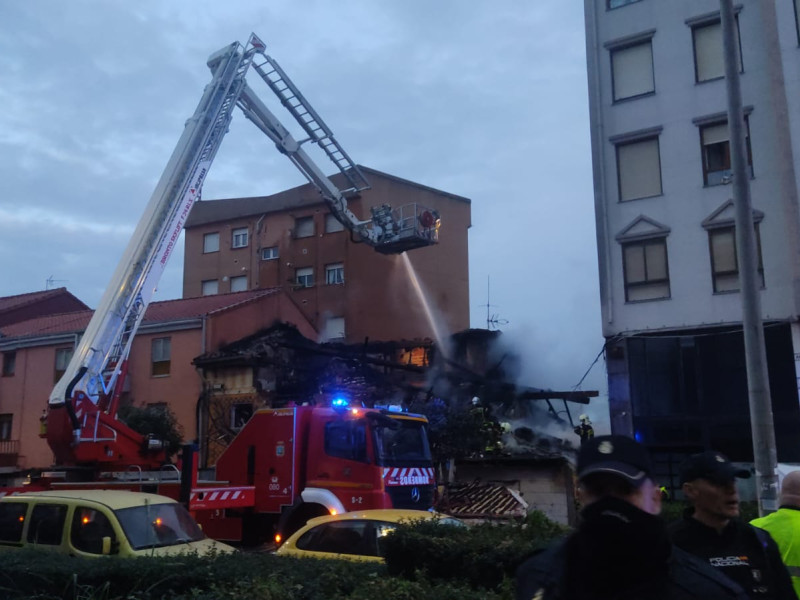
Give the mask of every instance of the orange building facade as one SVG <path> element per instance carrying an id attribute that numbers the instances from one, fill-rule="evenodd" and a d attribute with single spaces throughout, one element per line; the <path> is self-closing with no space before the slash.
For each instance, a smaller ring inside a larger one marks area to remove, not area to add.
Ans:
<path id="1" fill-rule="evenodd" d="M 274 289 L 151 303 L 133 342 L 123 400 L 138 406 L 164 405 L 172 411 L 183 430 L 184 441 L 198 438 L 198 401 L 203 390 L 203 378 L 191 363 L 195 357 L 278 322 L 292 322 L 303 336 L 312 337 L 315 333 L 292 300 L 280 290 Z M 53 455 L 45 440 L 40 437 L 40 418 L 46 407 L 51 392 L 92 315 L 91 310 L 40 317 L 8 325 L 0 328 L 0 355 L 3 361 L 3 375 L 0 379 L 0 481 L 3 474 L 19 473 L 32 468 L 46 468 L 53 464 Z"/>
<path id="2" fill-rule="evenodd" d="M 209 383 L 191 361 L 278 323 L 292 324 L 302 336 L 316 342 L 337 341 L 349 343 L 412 340 L 440 343 L 447 335 L 469 328 L 468 231 L 472 221 L 470 200 L 363 167 L 372 187 L 348 201 L 349 209 L 364 219 L 372 206 L 388 204 L 395 208 L 414 203 L 437 212 L 441 219 L 438 244 L 397 255 L 385 255 L 353 239 L 309 184 L 271 196 L 197 202 L 186 224 L 183 299 L 150 304 L 132 345 L 123 399 L 138 406 L 163 405 L 170 409 L 182 428 L 185 442 L 202 436 L 205 419 L 199 401 Z M 54 385 L 58 381 L 93 313 L 64 289 L 0 298 L 0 483 L 26 470 L 51 467 L 54 456 L 40 433 L 41 418 Z M 239 387 L 250 389 L 254 382 L 245 380 Z"/>
<path id="3" fill-rule="evenodd" d="M 352 239 L 350 233 L 330 213 L 326 204 L 311 185 L 300 186 L 272 196 L 197 202 L 186 224 L 183 297 L 229 292 L 233 290 L 281 287 L 291 296 L 316 331 L 316 342 L 337 339 L 353 344 L 364 340 L 435 339 L 469 327 L 468 231 L 471 224 L 470 200 L 366 168 L 361 167 L 373 187 L 348 200 L 348 206 L 360 219 L 370 214 L 370 207 L 388 204 L 395 208 L 414 203 L 439 212 L 442 223 L 437 244 L 398 255 L 386 255 Z"/>

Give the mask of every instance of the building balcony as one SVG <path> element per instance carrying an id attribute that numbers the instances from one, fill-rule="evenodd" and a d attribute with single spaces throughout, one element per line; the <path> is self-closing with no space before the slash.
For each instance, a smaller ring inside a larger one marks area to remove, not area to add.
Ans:
<path id="1" fill-rule="evenodd" d="M 19 454 L 20 440 L 0 440 L 0 467 L 16 467 Z"/>

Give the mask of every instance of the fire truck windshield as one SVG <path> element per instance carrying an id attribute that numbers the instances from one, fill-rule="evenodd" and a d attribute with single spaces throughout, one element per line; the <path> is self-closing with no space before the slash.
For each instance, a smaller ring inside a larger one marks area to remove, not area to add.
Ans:
<path id="1" fill-rule="evenodd" d="M 421 421 L 401 418 L 390 418 L 376 421 L 373 428 L 375 455 L 377 463 L 384 466 L 429 466 L 432 460 L 426 430 L 425 423 Z"/>

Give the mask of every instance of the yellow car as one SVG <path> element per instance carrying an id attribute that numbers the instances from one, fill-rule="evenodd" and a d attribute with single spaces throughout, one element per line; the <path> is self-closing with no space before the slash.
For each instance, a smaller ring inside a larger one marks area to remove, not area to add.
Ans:
<path id="1" fill-rule="evenodd" d="M 191 553 L 203 554 L 235 552 L 234 548 L 207 538 L 187 510 L 178 502 L 160 495 L 127 491 L 107 490 L 65 490 L 61 491 L 30 492 L 6 496 L 0 499 L 0 551 L 27 547 L 78 556 L 96 556 L 109 555 L 125 557 L 142 556 L 161 556 Z"/>
<path id="2" fill-rule="evenodd" d="M 332 558 L 366 562 L 384 562 L 383 556 L 382 539 L 397 527 L 397 523 L 436 519 L 441 524 L 465 526 L 463 522 L 447 515 L 425 511 L 390 509 L 376 509 L 351 512 L 314 518 L 292 535 L 278 549 L 275 554 L 298 557 Z"/>

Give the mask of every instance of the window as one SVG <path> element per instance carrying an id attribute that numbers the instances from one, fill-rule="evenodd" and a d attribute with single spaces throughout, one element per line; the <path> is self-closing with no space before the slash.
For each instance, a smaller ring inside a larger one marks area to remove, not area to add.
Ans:
<path id="1" fill-rule="evenodd" d="M 6 377 L 15 375 L 16 351 L 3 352 L 2 376 Z"/>
<path id="2" fill-rule="evenodd" d="M 703 174 L 704 185 L 711 186 L 729 183 L 732 175 L 728 123 L 726 121 L 706 124 L 701 124 L 700 128 L 701 144 L 702 148 Z M 753 177 L 752 164 L 752 158 L 750 146 L 749 121 L 745 116 L 745 137 L 747 157 L 747 163 L 750 168 L 750 176 Z"/>
<path id="3" fill-rule="evenodd" d="M 325 233 L 332 233 L 342 231 L 344 230 L 344 225 L 332 214 L 326 214 L 325 219 Z"/>
<path id="4" fill-rule="evenodd" d="M 656 196 L 662 194 L 659 142 L 658 137 L 651 137 L 644 139 L 639 139 L 618 143 L 616 149 L 618 174 L 619 196 L 620 201 L 625 201 Z"/>
<path id="5" fill-rule="evenodd" d="M 623 254 L 623 262 L 626 302 L 661 299 L 670 298 L 666 238 L 658 238 L 632 242 L 622 244 Z"/>
<path id="6" fill-rule="evenodd" d="M 794 0 L 794 10 L 796 30 L 798 42 L 800 46 L 800 0 Z"/>
<path id="7" fill-rule="evenodd" d="M 274 260 L 279 258 L 279 251 L 278 247 L 270 247 L 268 248 L 263 248 L 261 252 L 261 260 Z"/>
<path id="8" fill-rule="evenodd" d="M 28 504 L 23 502 L 10 502 L 6 503 L 0 503 L 0 542 L 10 542 L 19 543 L 22 539 L 22 534 L 26 516 Z"/>
<path id="9" fill-rule="evenodd" d="M 709 245 L 714 293 L 730 292 L 739 291 L 740 287 L 739 279 L 738 262 L 736 251 L 735 227 L 722 227 L 709 230 Z M 759 283 L 761 288 L 765 287 L 759 228 L 756 223 L 755 230 L 758 265 Z"/>
<path id="10" fill-rule="evenodd" d="M 243 274 L 243 276 L 230 277 L 230 292 L 236 292 L 247 291 L 248 285 L 247 276 Z"/>
<path id="11" fill-rule="evenodd" d="M 327 455 L 351 460 L 364 462 L 367 460 L 366 427 L 364 421 L 333 421 L 325 424 L 324 450 Z"/>
<path id="12" fill-rule="evenodd" d="M 329 317 L 326 322 L 323 334 L 323 341 L 326 341 L 336 339 L 345 339 L 345 317 Z"/>
<path id="13" fill-rule="evenodd" d="M 653 93 L 655 89 L 653 65 L 652 42 L 649 38 L 647 41 L 611 49 L 611 55 L 613 98 L 615 102 L 621 100 L 645 95 Z"/>
<path id="14" fill-rule="evenodd" d="M 695 69 L 695 82 L 707 81 L 724 77 L 725 73 L 722 32 L 721 24 L 718 15 L 712 20 L 705 19 L 696 23 L 691 23 L 694 49 Z M 740 73 L 742 70 L 741 48 L 739 44 L 738 27 L 738 19 L 736 25 L 736 39 L 737 57 Z"/>
<path id="15" fill-rule="evenodd" d="M 60 545 L 62 540 L 63 530 L 67 509 L 67 505 L 43 504 L 34 505 L 28 528 L 27 539 L 28 543 L 52 545 Z"/>
<path id="16" fill-rule="evenodd" d="M 152 376 L 164 376 L 169 375 L 171 363 L 171 338 L 167 337 L 163 338 L 156 338 L 152 340 L 151 352 L 152 370 Z"/>
<path id="17" fill-rule="evenodd" d="M 13 420 L 13 414 L 8 413 L 4 414 L 0 414 L 0 441 L 7 441 L 12 439 L 11 436 Z"/>
<path id="18" fill-rule="evenodd" d="M 55 376 L 54 380 L 58 382 L 65 372 L 73 354 L 73 348 L 61 348 L 55 350 Z"/>
<path id="19" fill-rule="evenodd" d="M 253 415 L 253 405 L 250 403 L 236 403 L 231 408 L 231 427 L 235 432 L 241 429 Z"/>
<path id="20" fill-rule="evenodd" d="M 232 230 L 232 248 L 242 248 L 247 247 L 248 243 L 248 228 L 238 228 Z"/>
<path id="21" fill-rule="evenodd" d="M 203 253 L 210 253 L 219 251 L 219 232 L 215 232 L 211 233 L 204 234 L 203 243 Z"/>
<path id="22" fill-rule="evenodd" d="M 608 9 L 613 9 L 621 7 L 630 4 L 640 1 L 641 0 L 608 0 Z"/>
<path id="23" fill-rule="evenodd" d="M 378 556 L 377 535 L 373 524 L 366 520 L 348 520 L 346 521 L 334 522 L 320 525 L 311 529 L 302 535 L 297 541 L 297 547 L 304 551 L 367 556 Z M 388 525 L 392 528 L 396 528 L 396 525 L 383 522 L 379 522 L 374 524 Z"/>
<path id="24" fill-rule="evenodd" d="M 298 287 L 302 287 L 306 288 L 311 287 L 314 285 L 313 267 L 307 267 L 303 268 L 296 269 L 296 284 Z"/>
<path id="25" fill-rule="evenodd" d="M 80 551 L 93 554 L 103 554 L 103 537 L 111 538 L 112 546 L 117 539 L 111 523 L 106 515 L 99 511 L 88 507 L 79 506 L 74 509 L 71 530 L 71 543 L 74 548 Z"/>
<path id="26" fill-rule="evenodd" d="M 214 295 L 218 294 L 218 280 L 214 279 L 215 280 L 206 280 L 202 281 L 201 286 L 201 292 L 202 296 Z"/>
<path id="27" fill-rule="evenodd" d="M 326 273 L 326 284 L 329 285 L 344 284 L 344 270 L 343 263 L 333 263 L 335 264 L 326 265 L 325 269 Z"/>
<path id="28" fill-rule="evenodd" d="M 314 236 L 315 231 L 313 217 L 303 217 L 295 219 L 295 238 L 301 238 Z"/>

